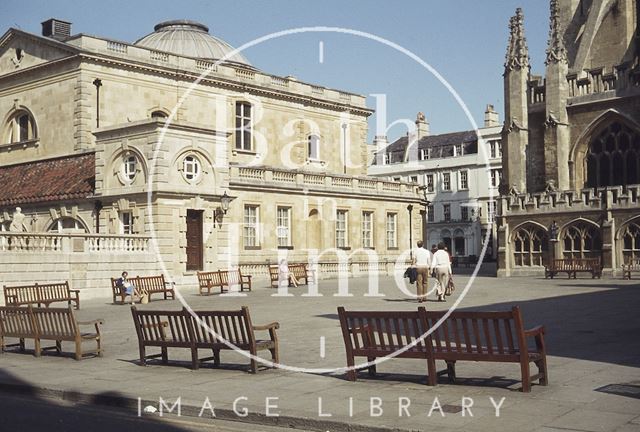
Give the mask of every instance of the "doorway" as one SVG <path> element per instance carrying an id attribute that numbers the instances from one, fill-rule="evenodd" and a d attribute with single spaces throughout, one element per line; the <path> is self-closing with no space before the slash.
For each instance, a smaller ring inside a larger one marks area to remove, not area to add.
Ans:
<path id="1" fill-rule="evenodd" d="M 186 270 L 203 270 L 203 210 L 187 210 L 186 225 L 186 251 L 187 257 Z"/>

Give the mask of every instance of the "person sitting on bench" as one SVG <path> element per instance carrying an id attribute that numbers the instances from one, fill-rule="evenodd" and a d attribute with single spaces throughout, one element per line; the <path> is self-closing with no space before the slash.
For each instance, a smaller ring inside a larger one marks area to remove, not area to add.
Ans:
<path id="1" fill-rule="evenodd" d="M 131 296 L 131 303 L 135 302 L 134 301 L 134 296 L 141 297 L 138 291 L 131 281 L 128 278 L 128 272 L 123 271 L 121 277 L 118 279 L 117 284 L 126 296 Z"/>

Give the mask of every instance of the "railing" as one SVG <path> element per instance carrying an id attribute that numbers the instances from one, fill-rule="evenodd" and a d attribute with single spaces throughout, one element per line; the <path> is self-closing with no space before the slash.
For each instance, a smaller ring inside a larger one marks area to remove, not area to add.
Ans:
<path id="1" fill-rule="evenodd" d="M 255 77 L 255 72 L 243 69 L 235 69 L 236 77 L 240 78 L 245 79 L 253 80 Z"/>
<path id="2" fill-rule="evenodd" d="M 150 58 L 153 60 L 168 62 L 170 56 L 166 53 L 157 51 L 150 51 Z"/>
<path id="3" fill-rule="evenodd" d="M 280 171 L 274 171 L 273 174 L 273 180 L 276 181 L 288 183 L 295 183 L 296 181 L 296 175 L 294 172 Z"/>
<path id="4" fill-rule="evenodd" d="M 231 182 L 249 182 L 253 183 L 257 180 L 261 182 L 287 184 L 287 186 L 294 184 L 300 188 L 313 187 L 317 189 L 334 188 L 343 192 L 364 192 L 379 191 L 395 195 L 399 193 L 409 195 L 413 198 L 420 199 L 418 187 L 415 183 L 388 181 L 377 178 L 367 177 L 358 177 L 326 174 L 274 168 L 258 167 L 244 167 L 231 165 Z"/>
<path id="5" fill-rule="evenodd" d="M 287 79 L 275 76 L 271 76 L 271 82 L 273 85 L 281 87 L 286 88 L 289 86 L 289 82 Z"/>
<path id="6" fill-rule="evenodd" d="M 127 45 L 125 44 L 113 41 L 107 41 L 107 48 L 108 50 L 120 53 L 127 53 Z"/>
<path id="7" fill-rule="evenodd" d="M 199 70 L 209 70 L 209 69 L 214 72 L 217 71 L 217 66 L 215 63 L 201 60 L 196 60 L 196 68 Z"/>
<path id="8" fill-rule="evenodd" d="M 326 182 L 324 180 L 326 176 L 314 174 L 304 174 L 303 181 L 305 184 L 322 185 Z"/>
<path id="9" fill-rule="evenodd" d="M 239 175 L 240 177 L 253 179 L 264 180 L 264 177 L 265 171 L 261 169 L 250 168 L 246 168 L 242 167 L 244 168 L 239 168 Z"/>
<path id="10" fill-rule="evenodd" d="M 341 187 L 351 187 L 352 185 L 352 179 L 347 177 L 332 177 L 332 181 L 331 182 L 332 186 Z"/>
<path id="11" fill-rule="evenodd" d="M 0 232 L 0 251 L 11 252 L 42 252 L 63 253 L 86 252 L 148 252 L 150 236 L 134 235 L 89 234 L 41 233 L 9 232 Z"/>

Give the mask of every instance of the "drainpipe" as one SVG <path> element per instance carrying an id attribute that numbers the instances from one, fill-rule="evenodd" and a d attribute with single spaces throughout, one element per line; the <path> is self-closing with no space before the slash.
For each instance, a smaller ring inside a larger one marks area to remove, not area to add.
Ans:
<path id="1" fill-rule="evenodd" d="M 96 201 L 94 206 L 95 212 L 95 233 L 98 234 L 100 233 L 100 212 L 103 207 L 101 201 Z"/>
<path id="2" fill-rule="evenodd" d="M 93 81 L 93 84 L 96 88 L 96 128 L 100 128 L 100 87 L 102 86 L 102 82 L 101 79 L 97 78 Z"/>

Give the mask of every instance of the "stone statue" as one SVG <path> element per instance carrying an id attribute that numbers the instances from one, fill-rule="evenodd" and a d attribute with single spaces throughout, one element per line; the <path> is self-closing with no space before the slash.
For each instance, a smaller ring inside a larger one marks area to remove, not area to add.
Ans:
<path id="1" fill-rule="evenodd" d="M 9 227 L 9 231 L 12 232 L 22 232 L 24 231 L 24 227 L 23 222 L 25 218 L 25 215 L 21 212 L 21 208 L 20 207 L 16 207 L 14 214 L 13 212 L 12 220 Z"/>
<path id="2" fill-rule="evenodd" d="M 418 112 L 417 115 L 417 122 L 424 122 L 426 121 L 425 114 L 422 112 Z"/>
<path id="3" fill-rule="evenodd" d="M 555 220 L 554 220 L 550 226 L 549 228 L 550 238 L 551 241 L 557 241 L 558 239 L 558 232 L 559 228 Z"/>

